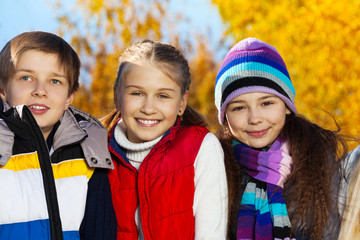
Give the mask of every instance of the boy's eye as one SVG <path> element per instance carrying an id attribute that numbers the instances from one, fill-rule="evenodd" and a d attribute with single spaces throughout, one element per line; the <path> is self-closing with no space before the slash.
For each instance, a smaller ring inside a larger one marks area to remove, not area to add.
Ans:
<path id="1" fill-rule="evenodd" d="M 31 79 L 31 77 L 29 76 L 22 76 L 21 79 L 25 81 L 30 81 Z"/>
<path id="2" fill-rule="evenodd" d="M 59 80 L 53 79 L 51 81 L 52 84 L 56 84 L 56 85 L 61 83 Z"/>

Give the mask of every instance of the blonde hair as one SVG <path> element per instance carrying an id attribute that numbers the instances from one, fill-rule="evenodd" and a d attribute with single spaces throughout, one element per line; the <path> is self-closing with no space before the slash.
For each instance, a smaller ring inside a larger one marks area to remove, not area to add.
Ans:
<path id="1" fill-rule="evenodd" d="M 352 174 L 351 177 L 347 199 L 343 217 L 342 224 L 338 240 L 349 240 L 349 239 L 353 240 L 360 239 L 360 164 L 357 164 L 356 168 Z"/>

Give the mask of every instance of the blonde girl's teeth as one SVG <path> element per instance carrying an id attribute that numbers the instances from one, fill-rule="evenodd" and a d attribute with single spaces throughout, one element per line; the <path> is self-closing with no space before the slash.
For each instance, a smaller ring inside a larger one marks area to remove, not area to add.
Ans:
<path id="1" fill-rule="evenodd" d="M 159 122 L 156 120 L 145 120 L 139 119 L 139 122 L 146 124 L 153 124 Z"/>

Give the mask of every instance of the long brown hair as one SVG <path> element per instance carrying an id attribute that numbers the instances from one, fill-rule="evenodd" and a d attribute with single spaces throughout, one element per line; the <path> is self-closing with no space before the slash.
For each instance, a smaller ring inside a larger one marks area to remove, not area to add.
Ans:
<path id="1" fill-rule="evenodd" d="M 129 71 L 131 71 L 133 64 L 142 61 L 147 61 L 150 63 L 175 82 L 180 86 L 182 95 L 184 95 L 189 89 L 191 81 L 191 76 L 188 62 L 181 52 L 173 46 L 169 44 L 147 40 L 142 41 L 134 44 L 125 50 L 119 58 L 119 67 L 117 77 L 114 86 L 114 99 L 116 99 L 116 95 L 120 95 L 120 88 L 123 79 Z M 207 124 L 204 117 L 190 106 L 186 106 L 186 108 L 182 116 L 181 115 L 182 125 L 188 125 L 206 126 Z M 118 104 L 115 100 L 115 106 L 117 106 L 117 110 L 114 110 L 109 114 L 100 120 L 108 130 L 112 128 L 116 121 L 121 115 Z"/>
<path id="2" fill-rule="evenodd" d="M 341 163 L 340 159 L 344 158 L 347 152 L 347 145 L 343 136 L 338 133 L 339 129 L 335 131 L 326 130 L 306 119 L 305 117 L 292 113 L 287 115 L 285 125 L 281 133 L 284 138 L 288 141 L 293 163 L 292 164 L 292 170 L 285 183 L 284 190 L 284 195 L 292 227 L 292 232 L 293 236 L 305 236 L 310 239 L 322 239 L 326 231 L 330 218 L 338 225 L 340 220 L 337 209 L 337 191 L 333 189 L 340 177 L 340 167 Z M 238 211 L 242 194 L 241 181 L 244 173 L 240 165 L 236 161 L 231 144 L 232 138 L 231 134 L 226 125 L 218 135 L 224 149 L 225 155 L 225 164 L 227 175 L 229 196 L 228 239 L 236 239 L 236 232 L 231 230 L 236 229 Z M 331 229 L 332 236 L 336 235 L 336 227 Z"/>

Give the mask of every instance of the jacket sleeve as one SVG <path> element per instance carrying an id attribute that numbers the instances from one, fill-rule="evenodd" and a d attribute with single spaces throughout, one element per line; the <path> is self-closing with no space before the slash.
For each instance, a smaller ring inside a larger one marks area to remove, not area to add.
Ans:
<path id="1" fill-rule="evenodd" d="M 114 209 L 112 202 L 111 194 L 110 185 L 106 169 L 96 168 L 91 178 L 88 183 L 88 189 L 85 212 L 83 220 L 80 229 L 80 238 L 88 240 L 88 239 L 92 239 L 96 240 L 105 239 L 107 240 L 116 239 L 117 229 L 117 222 Z"/>
<path id="2" fill-rule="evenodd" d="M 226 235 L 228 206 L 228 193 L 225 168 L 224 163 L 224 156 L 222 148 L 217 138 L 212 133 L 208 133 L 205 137 L 200 148 L 194 163 L 195 175 L 195 189 L 193 209 L 195 220 L 195 240 L 221 240 L 226 239 Z"/>
<path id="3" fill-rule="evenodd" d="M 347 196 L 348 192 L 348 189 L 352 175 L 354 169 L 356 169 L 356 165 L 359 164 L 360 158 L 360 145 L 355 148 L 355 149 L 348 153 L 345 159 L 342 164 L 341 179 L 339 194 L 338 199 L 339 197 L 339 210 L 341 215 L 342 215 L 346 201 Z"/>

